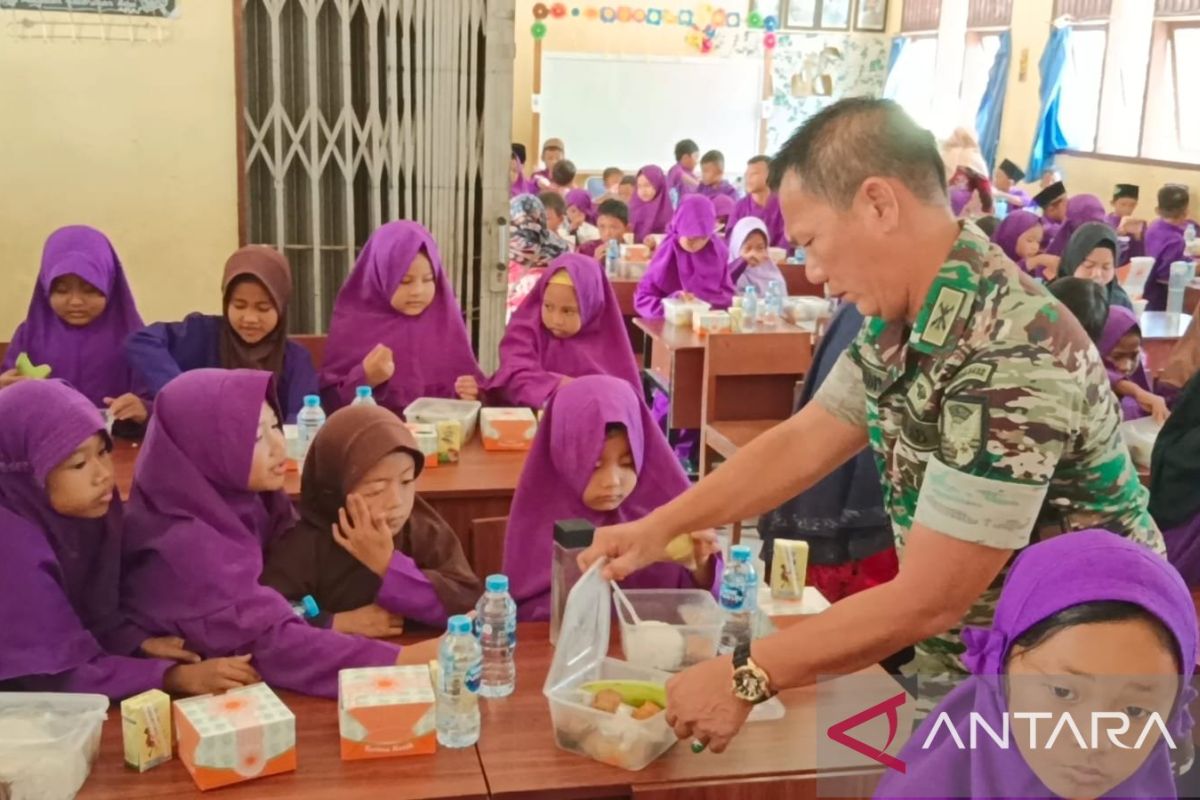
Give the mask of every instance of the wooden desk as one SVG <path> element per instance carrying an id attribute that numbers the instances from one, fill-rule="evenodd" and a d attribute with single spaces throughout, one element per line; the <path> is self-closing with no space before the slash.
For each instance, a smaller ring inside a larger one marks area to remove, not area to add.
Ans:
<path id="1" fill-rule="evenodd" d="M 766 800 L 817 797 L 816 780 L 820 778 L 823 797 L 833 780 L 841 797 L 870 797 L 881 770 L 849 766 L 858 762 L 849 750 L 846 762 L 817 766 L 815 750 L 819 729 L 812 688 L 785 692 L 780 696 L 788 712 L 780 721 L 748 723 L 724 754 L 692 754 L 683 742 L 641 771 L 631 772 L 602 764 L 557 748 L 548 703 L 541 691 L 553 656 L 545 623 L 528 623 L 519 627 L 517 685 L 512 697 L 483 703 L 483 734 L 477 748 L 493 799 L 537 798 L 564 800 L 587 798 L 649 798 L 664 800 L 687 797 Z M 863 673 L 885 678 L 883 670 L 875 666 Z"/>
<path id="2" fill-rule="evenodd" d="M 1163 312 L 1147 312 L 1142 313 L 1139 323 L 1142 335 L 1142 347 L 1147 367 L 1152 377 L 1156 377 L 1166 365 L 1177 340 L 1185 333 L 1193 317 L 1187 313 L 1173 315 Z"/>
<path id="3" fill-rule="evenodd" d="M 637 315 L 634 306 L 634 296 L 640 279 L 622 278 L 610 279 L 610 281 L 617 299 L 619 308 L 624 319 L 632 348 L 635 355 L 643 352 L 645 344 L 645 337 L 643 331 L 634 324 Z"/>
<path id="4" fill-rule="evenodd" d="M 477 436 L 464 445 L 458 465 L 445 465 L 423 471 L 417 485 L 418 491 L 458 534 L 469 561 L 474 565 L 477 550 L 495 550 L 495 543 L 477 543 L 473 542 L 472 523 L 475 519 L 508 516 L 516 486 L 528 454 L 524 452 L 487 452 Z M 117 440 L 113 455 L 117 486 L 123 499 L 127 499 L 131 488 L 138 446 L 124 440 Z M 299 471 L 288 471 L 284 488 L 294 500 L 299 497 L 301 480 Z"/>
<path id="5" fill-rule="evenodd" d="M 482 800 L 489 795 L 476 748 L 455 749 L 441 748 L 433 755 L 366 761 L 344 762 L 340 759 L 337 705 L 335 701 L 277 692 L 296 717 L 298 771 L 223 788 L 216 794 L 222 798 L 309 800 L 358 797 L 419 798 Z M 202 796 L 178 758 L 142 774 L 124 767 L 120 707 L 113 706 L 103 730 L 100 752 L 89 778 L 78 796 L 82 800 L 139 800 L 143 798 L 173 798 Z"/>

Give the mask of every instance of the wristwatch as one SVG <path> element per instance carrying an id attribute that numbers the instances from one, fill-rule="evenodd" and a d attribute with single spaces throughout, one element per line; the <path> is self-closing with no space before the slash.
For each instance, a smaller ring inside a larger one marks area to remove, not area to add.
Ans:
<path id="1" fill-rule="evenodd" d="M 771 688 L 770 678 L 766 672 L 750 658 L 750 647 L 749 643 L 738 644 L 734 651 L 732 660 L 734 669 L 733 676 L 733 693 L 737 698 L 752 704 L 759 704 L 771 698 L 775 693 Z"/>

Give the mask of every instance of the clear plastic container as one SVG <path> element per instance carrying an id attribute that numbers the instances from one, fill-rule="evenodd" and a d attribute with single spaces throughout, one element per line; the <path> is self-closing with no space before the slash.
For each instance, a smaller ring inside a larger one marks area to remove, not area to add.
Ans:
<path id="1" fill-rule="evenodd" d="M 623 591 L 643 624 L 635 626 L 622 602 L 616 603 L 624 657 L 629 663 L 671 672 L 679 671 L 716 655 L 723 622 L 722 612 L 712 594 L 700 589 L 632 589 Z"/>
<path id="2" fill-rule="evenodd" d="M 94 694 L 0 693 L 0 798 L 73 798 L 87 779 L 99 749 L 102 726 L 107 717 L 109 702 L 106 697 Z"/>
<path id="3" fill-rule="evenodd" d="M 1125 280 L 1122 285 L 1131 298 L 1141 298 L 1146 281 L 1154 265 L 1154 258 L 1143 256 L 1130 259 L 1130 267 Z"/>
<path id="4" fill-rule="evenodd" d="M 665 298 L 663 302 L 664 318 L 668 324 L 686 327 L 690 327 L 693 321 L 692 316 L 696 311 L 708 311 L 711 306 L 708 302 L 701 300 L 686 301 L 672 298 Z"/>
<path id="5" fill-rule="evenodd" d="M 549 640 L 552 645 L 556 645 L 568 594 L 582 574 L 577 563 L 577 556 L 592 543 L 596 526 L 586 520 L 573 519 L 556 521 L 554 527 L 554 539 L 551 569 L 551 610 Z"/>
<path id="6" fill-rule="evenodd" d="M 1123 438 L 1135 464 L 1140 467 L 1149 468 L 1154 445 L 1161 427 L 1152 417 L 1144 417 L 1139 419 L 1122 423 L 1120 427 Z"/>
<path id="7" fill-rule="evenodd" d="M 404 413 L 405 420 L 410 423 L 431 424 L 447 420 L 458 420 L 462 426 L 464 444 L 472 439 L 475 433 L 482 404 L 480 402 L 438 398 L 418 398 L 406 407 Z"/>
<path id="8" fill-rule="evenodd" d="M 610 634 L 612 598 L 610 584 L 601 578 L 599 571 L 604 562 L 603 558 L 594 564 L 575 585 L 568 598 L 560 637 L 543 691 L 548 700 L 557 743 L 560 748 L 614 766 L 633 771 L 640 770 L 671 748 L 677 738 L 667 723 L 664 711 L 643 721 L 593 708 L 582 685 L 595 680 L 630 680 L 664 685 L 670 674 L 606 657 Z"/>

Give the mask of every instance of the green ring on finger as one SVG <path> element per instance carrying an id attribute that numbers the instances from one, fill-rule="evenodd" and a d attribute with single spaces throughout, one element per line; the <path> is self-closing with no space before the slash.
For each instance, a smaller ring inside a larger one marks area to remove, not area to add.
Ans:
<path id="1" fill-rule="evenodd" d="M 692 753 L 697 754 L 701 753 L 706 749 L 707 745 L 706 743 L 699 740 L 693 739 L 690 746 Z"/>

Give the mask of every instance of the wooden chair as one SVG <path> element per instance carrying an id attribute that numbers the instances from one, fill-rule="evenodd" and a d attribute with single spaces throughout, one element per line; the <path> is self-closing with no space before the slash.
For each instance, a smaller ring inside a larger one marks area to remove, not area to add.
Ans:
<path id="1" fill-rule="evenodd" d="M 289 337 L 293 341 L 302 346 L 309 352 L 314 364 L 315 369 L 319 371 L 323 365 L 324 353 L 327 339 L 326 335 L 294 335 Z"/>
<path id="2" fill-rule="evenodd" d="M 501 573 L 503 568 L 504 543 L 508 521 L 508 517 L 475 518 L 471 524 L 471 543 L 467 556 L 477 576 L 482 580 L 491 574 Z"/>
<path id="3" fill-rule="evenodd" d="M 715 457 L 729 458 L 759 435 L 792 415 L 796 386 L 811 367 L 813 335 L 805 333 L 764 332 L 749 334 L 717 334 L 711 336 L 705 353 L 702 439 L 701 444 L 701 474 L 705 475 L 712 470 Z M 739 521 L 734 526 L 732 543 L 740 542 L 741 526 Z"/>
<path id="4" fill-rule="evenodd" d="M 783 275 L 786 285 L 788 296 L 808 296 L 825 297 L 825 292 L 824 286 L 810 282 L 806 274 L 806 269 L 804 265 L 782 263 L 778 265 Z"/>

